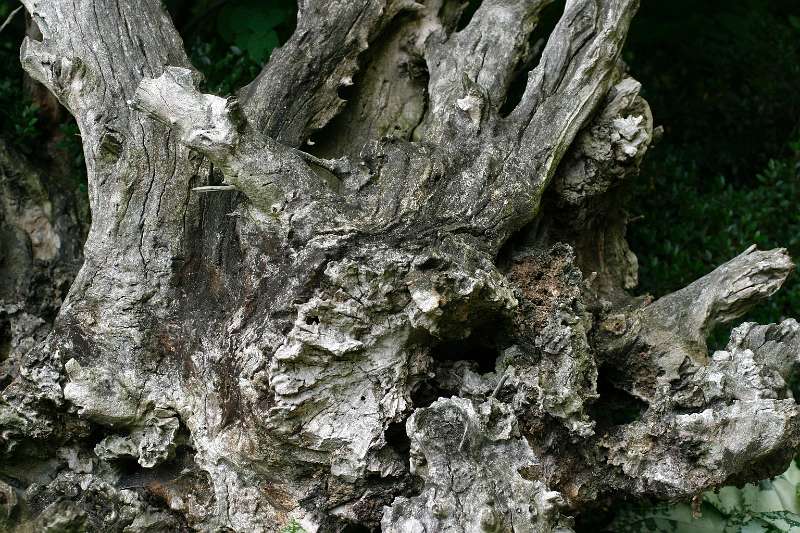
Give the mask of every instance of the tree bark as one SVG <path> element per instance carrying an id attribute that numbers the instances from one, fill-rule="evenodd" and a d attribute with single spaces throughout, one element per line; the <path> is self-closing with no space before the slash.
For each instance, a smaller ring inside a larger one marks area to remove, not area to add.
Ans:
<path id="1" fill-rule="evenodd" d="M 748 250 L 690 286 L 656 301 L 630 295 L 636 284 L 636 259 L 625 242 L 626 215 L 620 201 L 625 179 L 634 175 L 653 138 L 653 118 L 619 56 L 638 0 L 569 0 L 536 65 L 530 37 L 547 0 L 484 0 L 468 21 L 456 0 L 306 0 L 300 2 L 297 31 L 237 98 L 205 94 L 168 15 L 157 0 L 23 0 L 43 37 L 22 44 L 21 59 L 29 74 L 49 88 L 78 120 L 86 154 L 92 222 L 82 267 L 47 339 L 21 357 L 21 370 L 4 389 L 0 412 L 4 486 L 10 517 L 39 526 L 98 531 L 209 530 L 278 531 L 294 520 L 311 533 L 361 526 L 390 532 L 481 531 L 570 531 L 575 516 L 623 498 L 688 499 L 711 487 L 778 474 L 800 443 L 799 412 L 785 381 L 797 362 L 800 327 L 793 319 L 767 326 L 745 324 L 735 329 L 727 348 L 709 355 L 704 339 L 715 325 L 732 321 L 780 287 L 793 266 L 785 250 Z M 506 101 L 519 72 L 528 76 L 520 102 Z M 347 102 L 338 95 L 352 85 Z"/>

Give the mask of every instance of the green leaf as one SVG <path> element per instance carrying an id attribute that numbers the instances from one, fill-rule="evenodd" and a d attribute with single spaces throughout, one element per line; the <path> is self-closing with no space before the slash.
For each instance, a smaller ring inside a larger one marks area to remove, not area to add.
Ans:
<path id="1" fill-rule="evenodd" d="M 740 489 L 736 487 L 724 487 L 715 492 L 704 493 L 700 517 L 695 518 L 688 504 L 659 505 L 648 508 L 627 507 L 620 511 L 612 524 L 612 531 L 636 533 L 652 532 L 689 533 L 717 532 L 722 533 L 800 533 L 800 519 L 798 493 L 800 482 L 800 470 L 793 461 L 784 473 L 772 480 L 765 480 L 757 485 L 749 484 Z"/>
<path id="2" fill-rule="evenodd" d="M 689 505 L 683 504 L 676 505 L 660 505 L 645 509 L 626 509 L 617 516 L 610 526 L 611 530 L 618 532 L 635 533 L 720 533 L 725 531 L 726 523 L 724 517 L 711 506 L 703 506 L 702 514 L 699 518 L 695 518 Z"/>

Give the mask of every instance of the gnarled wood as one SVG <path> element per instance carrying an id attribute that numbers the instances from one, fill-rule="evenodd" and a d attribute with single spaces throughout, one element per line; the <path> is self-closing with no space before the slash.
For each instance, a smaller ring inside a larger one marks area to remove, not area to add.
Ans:
<path id="1" fill-rule="evenodd" d="M 237 99 L 203 94 L 167 14 L 156 0 L 25 0 L 44 39 L 23 42 L 22 62 L 79 120 L 87 158 L 93 219 L 83 267 L 48 339 L 26 355 L 21 373 L 3 392 L 0 414 L 7 473 L 18 485 L 14 497 L 45 504 L 30 517 L 40 529 L 59 523 L 90 530 L 176 529 L 277 531 L 295 518 L 309 531 L 338 531 L 350 523 L 392 531 L 438 531 L 450 527 L 490 531 L 565 531 L 577 512 L 620 497 L 683 497 L 744 475 L 767 475 L 798 445 L 798 412 L 784 381 L 796 359 L 796 323 L 737 328 L 727 349 L 706 359 L 704 334 L 778 288 L 793 265 L 783 251 L 748 251 L 705 278 L 654 303 L 628 295 L 636 279 L 636 262 L 624 240 L 625 220 L 615 196 L 622 181 L 636 173 L 654 133 L 650 110 L 618 59 L 637 0 L 570 0 L 529 79 L 522 99 L 507 117 L 499 113 L 514 75 L 530 59 L 529 40 L 544 0 L 485 0 L 466 25 L 456 26 L 454 1 L 301 1 L 296 32 Z M 619 400 L 597 393 L 599 377 L 639 398 L 637 419 L 618 424 L 607 416 Z M 41 469 L 30 473 L 24 449 L 35 450 Z M 336 90 L 355 83 L 354 99 L 345 103 Z M 327 136 L 317 149 L 301 145 L 316 133 Z"/>

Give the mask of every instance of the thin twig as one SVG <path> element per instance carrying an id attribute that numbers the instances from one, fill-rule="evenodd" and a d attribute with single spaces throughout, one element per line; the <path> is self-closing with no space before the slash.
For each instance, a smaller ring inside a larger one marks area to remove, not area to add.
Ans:
<path id="1" fill-rule="evenodd" d="M 332 159 L 322 159 L 300 150 L 296 150 L 299 156 L 307 162 L 318 166 L 327 170 L 337 176 L 341 176 L 350 172 L 349 167 L 349 162 L 346 158 Z"/>
<path id="2" fill-rule="evenodd" d="M 496 398 L 506 381 L 508 377 L 508 367 L 506 367 L 495 388 L 491 394 L 490 398 Z"/>
<path id="3" fill-rule="evenodd" d="M 208 192 L 231 191 L 237 190 L 235 186 L 231 185 L 216 185 L 214 186 L 206 186 L 196 187 L 191 190 L 200 193 Z"/>
<path id="4" fill-rule="evenodd" d="M 21 4 L 20 6 L 11 12 L 4 22 L 0 27 L 0 32 L 1 32 L 9 25 L 13 18 L 18 12 L 22 10 L 23 6 Z"/>
<path id="5" fill-rule="evenodd" d="M 465 443 L 469 427 L 469 421 L 465 419 L 465 425 L 463 434 L 460 442 L 458 448 L 459 451 L 462 451 Z"/>

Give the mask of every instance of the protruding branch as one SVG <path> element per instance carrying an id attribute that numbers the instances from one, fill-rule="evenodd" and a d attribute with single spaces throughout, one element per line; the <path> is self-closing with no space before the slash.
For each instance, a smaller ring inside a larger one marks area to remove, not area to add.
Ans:
<path id="1" fill-rule="evenodd" d="M 172 127 L 184 144 L 208 156 L 222 171 L 230 185 L 242 192 L 260 209 L 274 213 L 283 209 L 291 191 L 296 199 L 307 202 L 332 197 L 333 193 L 324 180 L 315 174 L 297 151 L 281 145 L 253 130 L 239 113 L 237 101 L 202 93 L 195 87 L 196 81 L 191 70 L 168 66 L 159 78 L 143 80 L 131 104 L 156 119 Z"/>
<path id="2" fill-rule="evenodd" d="M 339 88 L 349 85 L 358 67 L 357 58 L 386 24 L 402 9 L 414 9 L 415 3 L 409 0 L 307 0 L 299 4 L 298 24 L 293 36 L 285 45 L 274 51 L 269 63 L 254 81 L 240 92 L 244 110 L 254 128 L 290 146 L 299 146 L 313 130 L 321 128 L 337 114 L 344 102 L 337 93 Z"/>
<path id="3" fill-rule="evenodd" d="M 49 89 L 59 100 L 66 107 L 75 113 L 80 104 L 80 98 L 94 84 L 87 76 L 87 71 L 82 61 L 77 58 L 57 55 L 43 43 L 26 37 L 23 42 L 20 52 L 21 63 L 31 77 Z"/>
<path id="4" fill-rule="evenodd" d="M 704 346 L 706 337 L 716 325 L 727 323 L 741 316 L 754 305 L 775 293 L 782 285 L 794 266 L 786 250 L 782 248 L 759 252 L 754 245 L 738 256 L 683 289 L 670 294 L 656 301 L 645 309 L 644 316 L 648 323 L 657 324 L 664 329 L 673 331 L 676 336 Z"/>
<path id="5" fill-rule="evenodd" d="M 207 186 L 195 187 L 191 190 L 199 193 L 212 192 L 222 192 L 233 191 L 237 190 L 235 186 L 231 185 L 217 185 L 215 186 Z"/>
<path id="6" fill-rule="evenodd" d="M 594 0 L 570 0 L 567 4 L 563 15 L 548 41 L 539 64 L 530 74 L 522 101 L 508 118 L 513 123 L 522 147 L 545 147 L 528 153 L 529 175 L 537 187 L 543 187 L 549 181 L 561 157 L 614 82 L 614 73 L 631 20 L 639 5 L 638 0 L 612 0 L 601 2 Z"/>
<path id="7" fill-rule="evenodd" d="M 179 135 L 181 141 L 188 146 L 204 153 L 218 161 L 223 159 L 232 152 L 239 140 L 239 130 L 242 126 L 241 120 L 237 121 L 235 100 L 200 93 L 196 88 L 195 73 L 189 69 L 174 67 L 167 67 L 159 78 L 142 80 L 131 104 L 171 126 Z"/>
<path id="8" fill-rule="evenodd" d="M 638 7 L 638 0 L 613 0 L 602 2 L 595 0 L 569 0 L 559 22 L 548 40 L 539 64 L 530 74 L 524 95 L 520 104 L 511 115 L 511 120 L 520 120 L 524 128 L 534 125 L 534 114 L 539 118 L 545 113 L 550 114 L 556 110 L 541 107 L 550 99 L 562 103 L 568 95 L 575 97 L 568 109 L 560 108 L 561 122 L 574 120 L 575 113 L 583 114 L 591 111 L 591 104 L 604 96 L 633 16 Z M 590 109 L 581 109 L 588 104 Z"/>
<path id="9" fill-rule="evenodd" d="M 22 63 L 31 75 L 50 89 L 77 117 L 80 123 L 83 109 L 96 114 L 113 108 L 118 112 L 124 112 L 126 98 L 130 98 L 142 76 L 159 74 L 164 64 L 189 66 L 181 41 L 161 3 L 155 0 L 145 0 L 134 2 L 103 0 L 77 0 L 70 2 L 24 0 L 24 4 L 44 37 L 41 42 L 27 38 L 21 51 Z"/>
<path id="10" fill-rule="evenodd" d="M 760 252 L 753 247 L 683 289 L 668 295 L 630 315 L 617 315 L 610 317 L 601 325 L 597 340 L 601 351 L 611 354 L 610 358 L 626 372 L 623 381 L 617 384 L 644 400 L 652 400 L 663 385 L 672 383 L 707 363 L 706 338 L 715 325 L 729 322 L 741 316 L 756 303 L 772 295 L 779 289 L 794 266 L 784 248 Z"/>
<path id="11" fill-rule="evenodd" d="M 0 24 L 0 32 L 2 32 L 11 22 L 18 13 L 22 10 L 23 6 L 19 6 L 10 13 L 2 24 Z"/>
<path id="12" fill-rule="evenodd" d="M 601 2 L 594 0 L 573 0 L 568 3 L 559 23 L 550 37 L 538 66 L 531 72 L 522 101 L 496 130 L 506 133 L 501 137 L 511 150 L 511 154 L 496 164 L 501 167 L 500 174 L 489 187 L 481 183 L 480 187 L 485 191 L 474 223 L 483 233 L 496 235 L 495 242 L 502 243 L 511 234 L 532 220 L 537 213 L 542 195 L 563 156 L 615 82 L 619 55 L 631 20 L 638 6 L 638 0 L 612 0 Z M 467 105 L 471 108 L 477 104 L 467 100 Z"/>
<path id="13" fill-rule="evenodd" d="M 517 68 L 525 61 L 528 45 L 528 37 L 535 27 L 539 11 L 552 0 L 488 0 L 483 2 L 466 27 L 442 43 L 443 36 L 436 33 L 429 38 L 426 56 L 430 78 L 428 88 L 430 109 L 426 126 L 428 137 L 436 140 L 449 133 L 446 124 L 461 115 L 467 119 L 466 124 L 480 125 L 482 115 L 492 112 L 496 113 L 505 96 Z"/>

